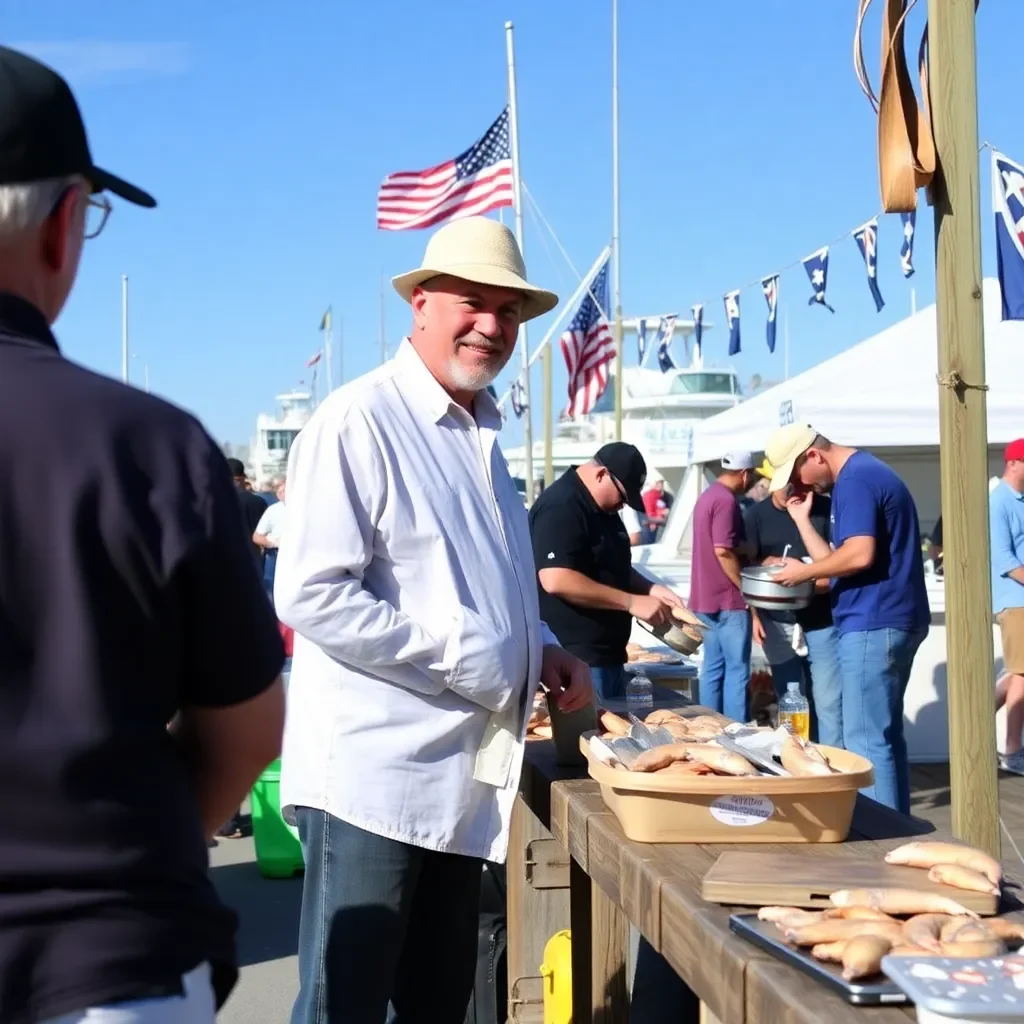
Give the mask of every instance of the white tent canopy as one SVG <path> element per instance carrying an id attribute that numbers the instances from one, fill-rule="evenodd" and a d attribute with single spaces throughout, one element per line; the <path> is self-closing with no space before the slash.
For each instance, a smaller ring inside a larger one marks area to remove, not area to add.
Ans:
<path id="1" fill-rule="evenodd" d="M 935 306 L 931 306 L 795 377 L 703 422 L 695 429 L 691 462 L 713 462 L 730 450 L 760 451 L 775 428 L 790 422 L 806 422 L 839 444 L 872 449 L 934 446 L 939 444 L 936 320 Z M 989 444 L 1003 444 L 1024 434 L 1024 322 L 1002 321 L 998 281 L 986 278 L 983 288 Z"/>

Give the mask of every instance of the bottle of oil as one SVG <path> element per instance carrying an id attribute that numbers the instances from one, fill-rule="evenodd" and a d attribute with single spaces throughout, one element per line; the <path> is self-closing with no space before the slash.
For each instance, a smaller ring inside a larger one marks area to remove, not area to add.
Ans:
<path id="1" fill-rule="evenodd" d="M 809 739 L 809 701 L 802 695 L 799 682 L 794 681 L 787 684 L 787 692 L 780 700 L 778 706 L 778 715 L 779 725 L 783 726 L 796 736 L 801 738 L 805 741 Z"/>

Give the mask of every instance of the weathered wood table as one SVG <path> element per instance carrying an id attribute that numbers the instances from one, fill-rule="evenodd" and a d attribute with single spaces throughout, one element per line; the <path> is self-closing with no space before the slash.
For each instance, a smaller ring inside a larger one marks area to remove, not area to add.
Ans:
<path id="1" fill-rule="evenodd" d="M 807 852 L 807 847 L 792 845 L 639 844 L 628 840 L 602 800 L 597 784 L 575 772 L 557 768 L 550 744 L 529 744 L 522 788 L 522 812 L 548 828 L 568 859 L 569 889 L 557 891 L 561 905 L 550 914 L 546 926 L 571 927 L 574 1023 L 618 1024 L 628 1020 L 626 957 L 630 923 L 659 951 L 702 1001 L 703 1020 L 728 1024 L 846 1024 L 904 1024 L 914 1017 L 914 1009 L 853 1007 L 800 972 L 771 957 L 730 931 L 727 918 L 734 909 L 703 901 L 700 893 L 703 876 L 722 851 Z M 934 832 L 932 827 L 859 796 L 848 842 L 813 846 L 814 854 L 824 857 L 877 859 L 912 836 Z M 517 929 L 510 882 L 510 978 Z M 566 899 L 570 922 L 563 922 Z"/>

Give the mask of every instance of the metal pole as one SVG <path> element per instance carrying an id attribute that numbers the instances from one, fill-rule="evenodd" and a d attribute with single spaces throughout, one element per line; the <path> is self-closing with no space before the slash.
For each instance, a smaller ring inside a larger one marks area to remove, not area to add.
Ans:
<path id="1" fill-rule="evenodd" d="M 385 363 L 387 359 L 386 324 L 385 326 L 385 302 L 384 279 L 382 272 L 380 280 L 380 311 L 379 315 L 380 319 L 380 354 L 381 364 Z"/>
<path id="2" fill-rule="evenodd" d="M 508 94 L 510 143 L 512 162 L 515 223 L 515 232 L 520 251 L 525 259 L 523 232 L 522 197 L 519 155 L 516 82 L 513 31 L 513 23 L 507 20 L 505 24 L 508 79 Z M 519 341 L 522 363 L 522 381 L 526 408 L 524 413 L 523 424 L 525 459 L 525 469 L 524 478 L 527 502 L 531 504 L 534 499 L 532 409 L 527 327 L 525 323 L 519 327 Z"/>
<path id="3" fill-rule="evenodd" d="M 144 385 L 146 393 L 150 393 L 149 373 L 149 369 L 148 364 L 144 364 Z"/>
<path id="4" fill-rule="evenodd" d="M 910 291 L 911 303 L 911 313 L 912 315 L 916 314 L 917 310 L 916 297 L 916 289 L 912 287 Z"/>
<path id="5" fill-rule="evenodd" d="M 615 398 L 615 436 L 618 441 L 622 439 L 624 356 L 624 349 L 621 300 L 621 267 L 619 233 L 619 97 L 618 74 L 618 0 L 612 0 L 612 115 L 613 221 L 612 226 L 614 337 L 616 349 Z"/>
<path id="6" fill-rule="evenodd" d="M 788 305 L 784 313 L 784 379 L 788 381 L 790 374 L 790 342 Z"/>
<path id="7" fill-rule="evenodd" d="M 933 183 L 936 250 L 936 312 L 938 345 L 941 497 L 943 510 L 948 700 L 952 828 L 957 837 L 999 858 L 1001 849 L 998 809 L 997 766 L 994 721 L 992 615 L 987 473 L 987 421 L 981 263 L 975 16 L 975 0 L 929 0 L 928 9 L 931 109 L 939 169 Z"/>
<path id="8" fill-rule="evenodd" d="M 128 275 L 122 274 L 122 331 L 121 346 L 122 380 L 126 384 L 129 379 L 129 344 L 128 321 Z"/>
<path id="9" fill-rule="evenodd" d="M 339 317 L 338 344 L 338 359 L 339 381 L 339 386 L 344 384 L 344 336 L 343 317 Z"/>
<path id="10" fill-rule="evenodd" d="M 324 342 L 324 352 L 326 363 L 326 383 L 328 396 L 333 390 L 333 351 L 332 340 L 333 324 L 332 309 L 330 306 L 328 310 Z"/>

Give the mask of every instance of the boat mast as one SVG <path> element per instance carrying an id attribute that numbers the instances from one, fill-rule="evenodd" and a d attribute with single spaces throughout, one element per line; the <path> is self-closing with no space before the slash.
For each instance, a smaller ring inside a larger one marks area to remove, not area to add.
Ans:
<path id="1" fill-rule="evenodd" d="M 614 336 L 616 351 L 615 398 L 615 439 L 622 440 L 624 355 L 623 327 L 622 323 L 619 233 L 619 100 L 618 77 L 618 0 L 612 0 L 612 129 L 613 207 L 612 230 L 613 274 Z"/>

